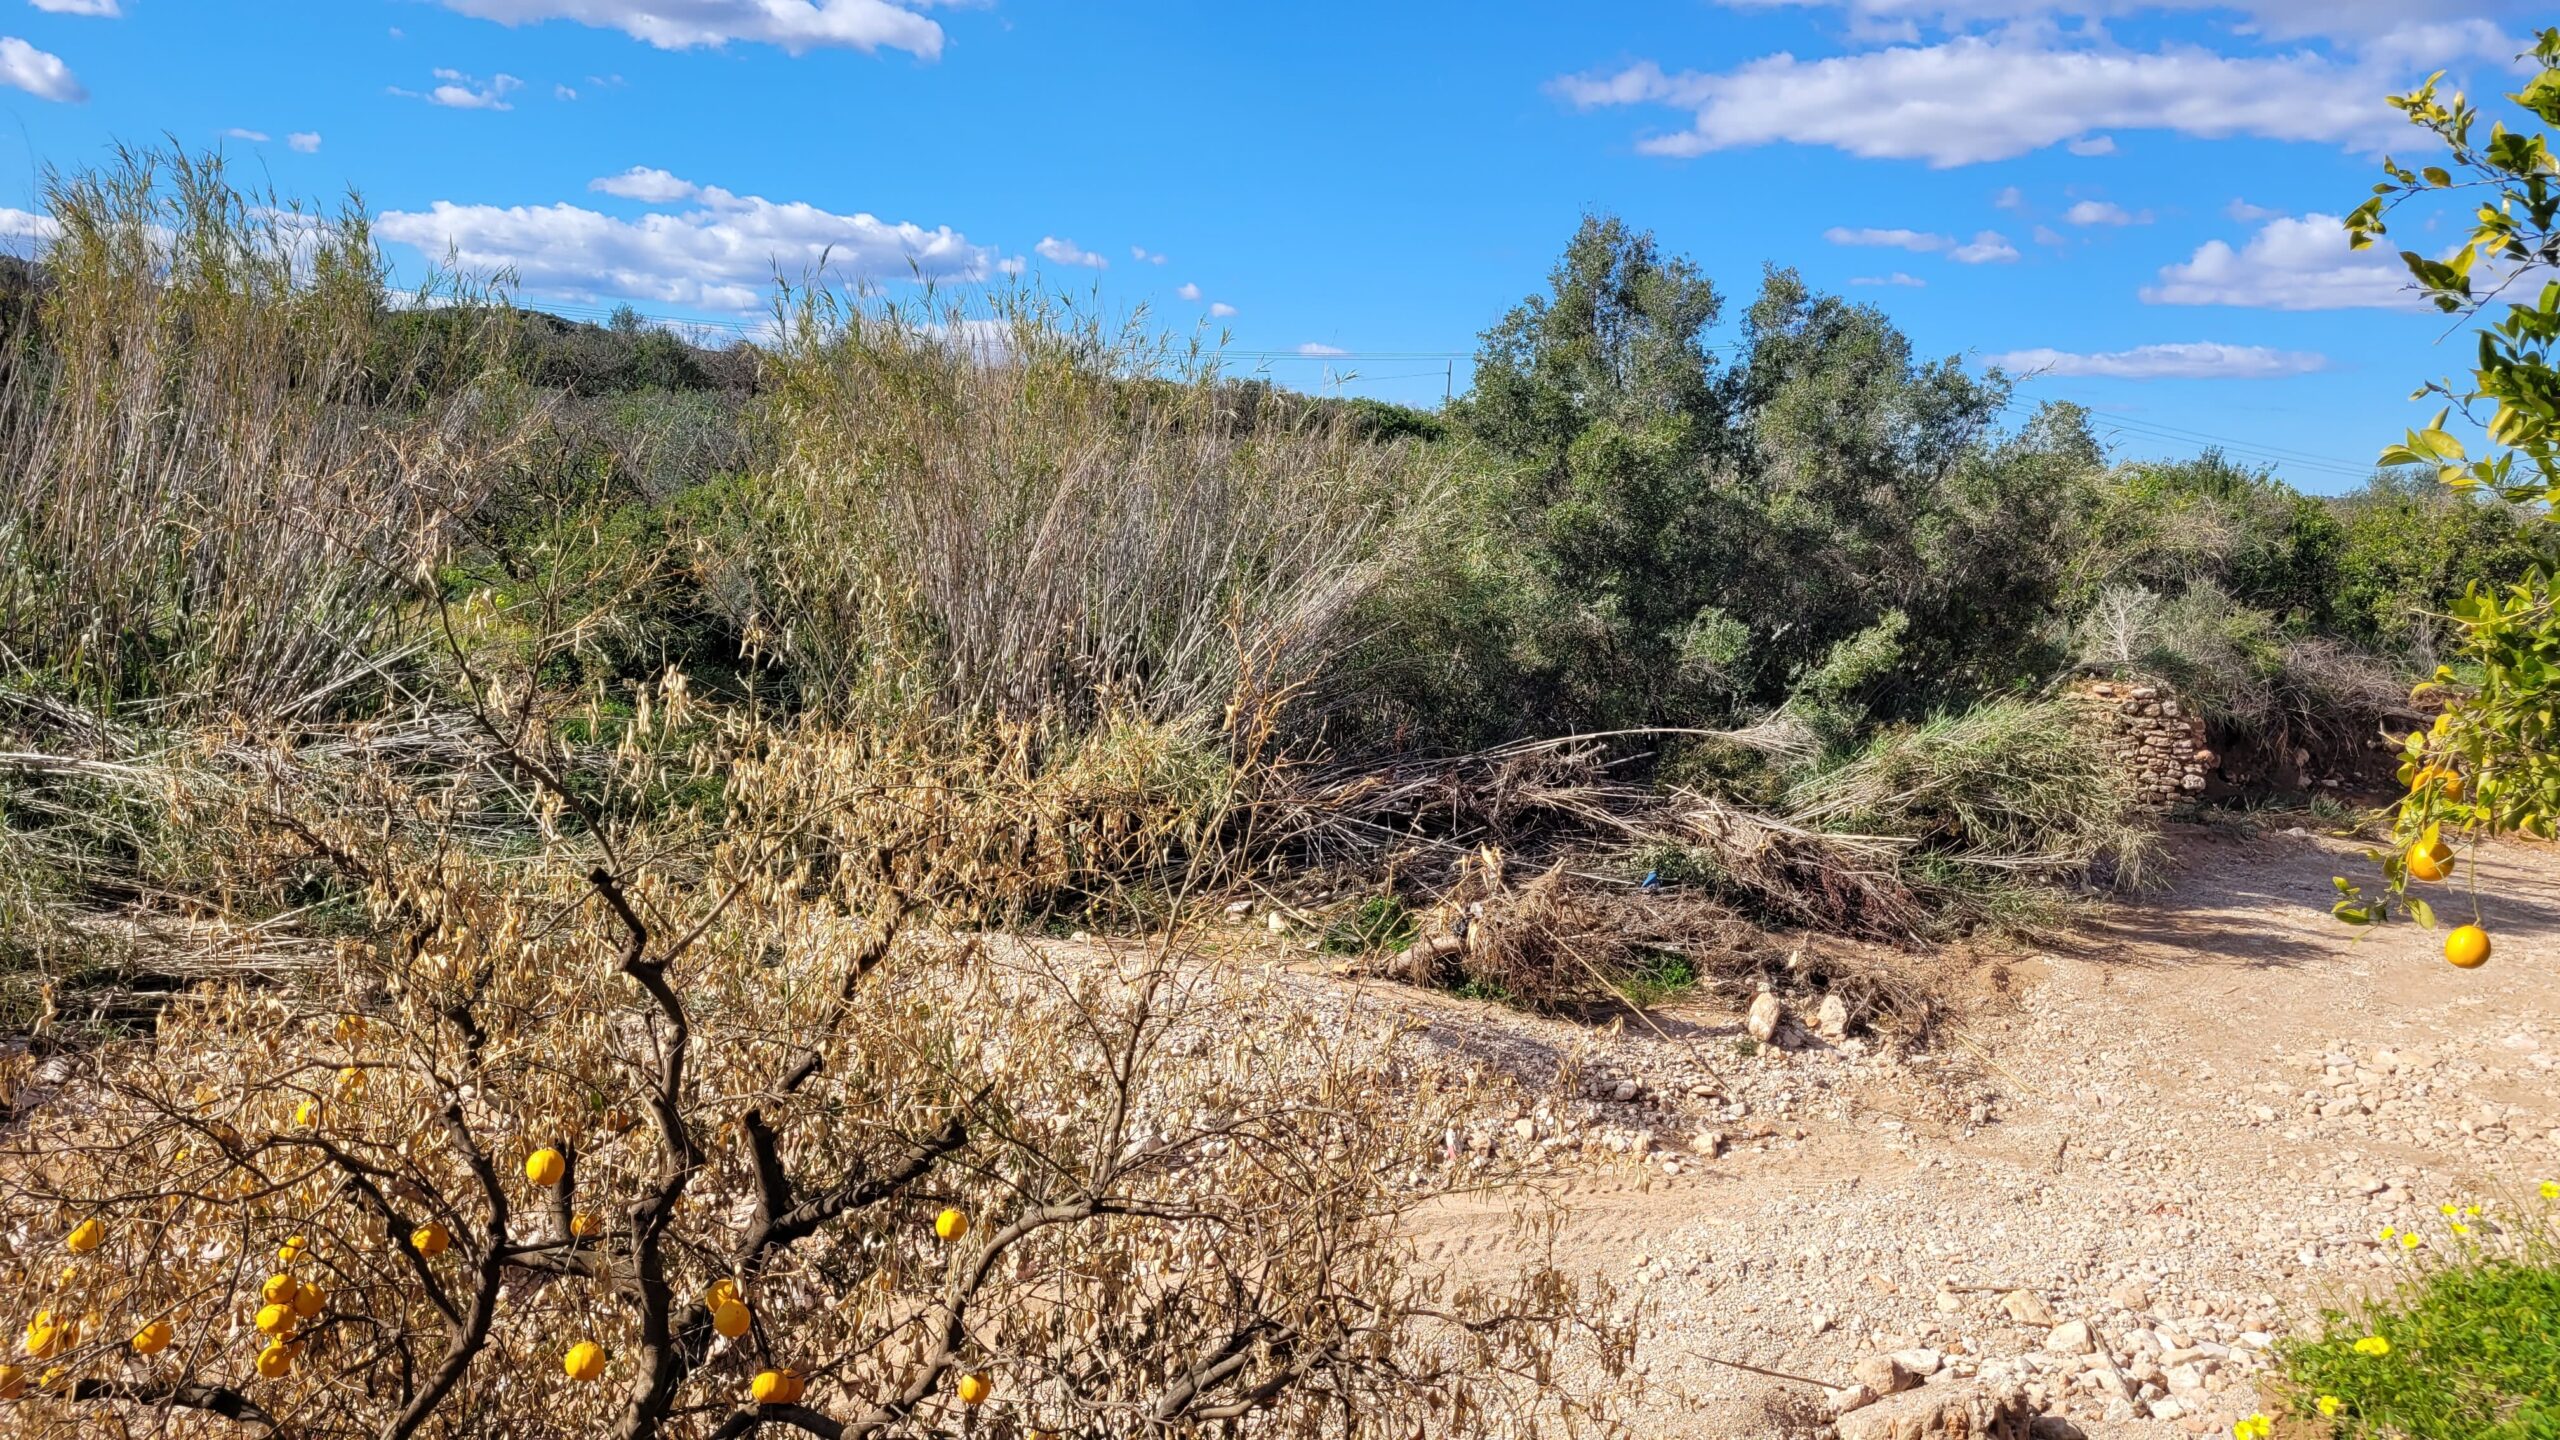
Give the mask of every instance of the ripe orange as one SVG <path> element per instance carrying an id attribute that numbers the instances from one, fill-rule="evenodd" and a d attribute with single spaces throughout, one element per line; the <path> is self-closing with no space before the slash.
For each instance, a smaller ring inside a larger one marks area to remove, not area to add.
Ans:
<path id="1" fill-rule="evenodd" d="M 2459 968 L 2472 969 L 2480 967 L 2490 958 L 2492 947 L 2490 936 L 2478 925 L 2463 925 L 2450 932 L 2445 941 L 2445 954 L 2448 961 Z"/>
<path id="2" fill-rule="evenodd" d="M 263 1303 L 292 1306 L 299 1286 L 291 1275 L 278 1274 L 270 1277 L 262 1285 L 260 1293 Z"/>
<path id="3" fill-rule="evenodd" d="M 592 1341 L 575 1344 L 567 1351 L 563 1361 L 564 1372 L 574 1381 L 591 1382 L 601 1377 L 606 1367 L 607 1355 L 603 1347 Z"/>
<path id="4" fill-rule="evenodd" d="M 296 1263 L 308 1247 L 308 1243 L 305 1237 L 297 1235 L 290 1238 L 279 1248 L 277 1257 L 279 1266 L 289 1267 Z"/>
<path id="5" fill-rule="evenodd" d="M 432 1258 L 442 1254 L 448 1249 L 451 1242 L 450 1232 L 442 1224 L 431 1222 L 418 1228 L 409 1236 L 412 1247 L 421 1255 Z"/>
<path id="6" fill-rule="evenodd" d="M 970 1226 L 969 1218 L 963 1210 L 955 1207 L 943 1209 L 934 1221 L 934 1229 L 937 1236 L 945 1242 L 956 1242 L 968 1233 Z"/>
<path id="7" fill-rule="evenodd" d="M 255 1319 L 256 1328 L 263 1333 L 283 1337 L 289 1337 L 294 1327 L 296 1317 L 292 1305 L 285 1303 L 268 1303 L 257 1312 Z"/>
<path id="8" fill-rule="evenodd" d="M 578 1238 L 591 1238 L 601 1233 L 603 1228 L 602 1220 L 594 1214 L 582 1212 L 573 1217 L 570 1228 L 571 1234 Z"/>
<path id="9" fill-rule="evenodd" d="M 787 1368 L 779 1370 L 766 1370 L 756 1375 L 751 1384 L 751 1395 L 758 1405 L 786 1405 L 798 1403 L 805 1393 L 805 1380 L 796 1371 Z"/>
<path id="10" fill-rule="evenodd" d="M 66 1332 L 69 1327 L 55 1321 L 50 1311 L 41 1309 L 25 1328 L 24 1349 L 29 1356 L 40 1359 L 49 1358 L 60 1350 L 69 1341 Z"/>
<path id="11" fill-rule="evenodd" d="M 524 1168 L 527 1178 L 535 1185 L 548 1188 L 559 1185 L 564 1175 L 566 1166 L 565 1157 L 556 1149 L 545 1147 L 534 1151 L 526 1159 Z"/>
<path id="12" fill-rule="evenodd" d="M 273 1379 L 282 1378 L 290 1373 L 297 1351 L 296 1347 L 282 1340 L 275 1340 L 262 1349 L 256 1359 L 256 1371 L 262 1378 Z"/>
<path id="13" fill-rule="evenodd" d="M 975 1407 L 983 1404 L 992 1392 L 992 1380 L 983 1373 L 969 1373 L 962 1376 L 958 1382 L 957 1393 L 964 1405 Z"/>
<path id="14" fill-rule="evenodd" d="M 737 1290 L 734 1280 L 728 1277 L 720 1277 L 709 1284 L 705 1289 L 704 1304 L 713 1309 L 737 1298 Z"/>
<path id="15" fill-rule="evenodd" d="M 2406 869 L 2411 878 L 2430 882 L 2442 880 L 2451 872 L 2454 856 L 2449 846 L 2438 840 L 2432 844 L 2413 848 L 2407 856 Z"/>
<path id="16" fill-rule="evenodd" d="M 713 1326 L 721 1336 L 734 1340 L 746 1334 L 751 1326 L 751 1314 L 747 1306 L 732 1297 L 716 1303 L 713 1312 Z"/>
<path id="17" fill-rule="evenodd" d="M 84 1254 L 96 1250 L 103 1242 L 106 1232 L 103 1223 L 94 1216 L 82 1221 L 69 1232 L 65 1242 L 67 1249 L 76 1254 Z"/>
<path id="18" fill-rule="evenodd" d="M 295 1315 L 301 1319 L 312 1319 L 320 1313 L 326 1302 L 325 1292 L 316 1285 L 306 1283 L 299 1286 L 291 1303 Z"/>
<path id="19" fill-rule="evenodd" d="M 164 1321 L 154 1320 L 144 1325 L 131 1339 L 131 1348 L 138 1354 L 146 1356 L 155 1354 L 167 1348 L 174 1338 L 173 1328 Z"/>

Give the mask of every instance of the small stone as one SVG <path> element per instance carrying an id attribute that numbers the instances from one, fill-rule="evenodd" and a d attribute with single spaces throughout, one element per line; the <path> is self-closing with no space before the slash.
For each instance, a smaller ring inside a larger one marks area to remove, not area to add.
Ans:
<path id="1" fill-rule="evenodd" d="M 1825 1397 L 1829 1414 L 1834 1418 L 1862 1409 L 1875 1403 L 1878 1398 L 1875 1392 L 1862 1382 L 1841 1388 L 1826 1390 Z"/>
<path id="2" fill-rule="evenodd" d="M 1943 1314 L 1955 1314 L 1961 1311 L 1964 1303 L 1962 1297 L 1953 1291 L 1939 1290 L 1933 1298 L 1934 1309 Z"/>
<path id="3" fill-rule="evenodd" d="M 1626 1103 L 1634 1101 L 1641 1092 L 1641 1087 L 1636 1081 L 1629 1079 L 1622 1079 L 1615 1084 L 1610 1093 L 1610 1098 L 1617 1103 Z"/>
<path id="4" fill-rule="evenodd" d="M 1816 1018 L 1818 1033 L 1827 1040 L 1838 1040 L 1846 1038 L 1850 1017 L 1848 1007 L 1842 997 L 1835 993 L 1826 995 L 1818 1009 Z"/>
<path id="5" fill-rule="evenodd" d="M 1754 1039 L 1764 1044 L 1773 1044 L 1784 1019 L 1783 1005 L 1774 994 L 1764 991 L 1754 999 L 1746 1017 L 1746 1029 Z"/>
<path id="6" fill-rule="evenodd" d="M 1536 1124 L 1531 1118 L 1523 1117 L 1513 1123 L 1513 1130 L 1517 1138 L 1524 1142 L 1534 1140 L 1536 1136 Z"/>
<path id="7" fill-rule="evenodd" d="M 2016 1323 L 2027 1326 L 2050 1327 L 2055 1323 L 2055 1317 L 2042 1298 L 2033 1292 L 2025 1290 L 2015 1290 L 2003 1295 L 2000 1302 L 2002 1310 Z"/>
<path id="8" fill-rule="evenodd" d="M 1938 1350 L 1922 1347 L 1895 1350 L 1889 1357 L 1893 1362 L 1914 1374 L 1923 1378 L 1937 1373 L 1943 1364 L 1943 1356 Z"/>
<path id="9" fill-rule="evenodd" d="M 1878 1396 L 1897 1394 L 1920 1385 L 1921 1377 L 1903 1365 L 1893 1355 L 1871 1355 L 1857 1362 L 1852 1368 L 1852 1375 L 1855 1380 Z"/>
<path id="10" fill-rule="evenodd" d="M 2119 1285 L 2110 1292 L 2110 1299 L 2116 1304 L 2127 1310 L 2140 1311 L 2147 1310 L 2152 1302 L 2152 1292 L 2147 1285 L 2137 1281 Z"/>
<path id="11" fill-rule="evenodd" d="M 2075 1320 L 2054 1327 L 2048 1334 L 2042 1346 L 2048 1353 L 2073 1355 L 2090 1354 L 2095 1348 L 2089 1325 L 2085 1321 Z"/>

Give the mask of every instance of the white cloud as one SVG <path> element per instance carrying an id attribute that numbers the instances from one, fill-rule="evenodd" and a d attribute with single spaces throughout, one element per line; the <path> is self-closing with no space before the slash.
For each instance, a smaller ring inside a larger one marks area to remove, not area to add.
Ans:
<path id="1" fill-rule="evenodd" d="M 1948 258 L 1958 263 L 1973 264 L 2013 262 L 2020 258 L 2020 253 L 1999 232 L 1986 230 L 1977 232 L 1972 241 L 1948 252 Z"/>
<path id="2" fill-rule="evenodd" d="M 796 280 L 821 268 L 862 279 L 982 280 L 1001 266 L 994 253 L 948 228 L 886 222 L 866 213 L 838 214 L 804 203 L 781 203 L 682 181 L 661 172 L 626 172 L 616 183 L 638 173 L 665 178 L 651 192 L 690 203 L 680 212 L 657 210 L 630 220 L 567 204 L 507 207 L 438 202 L 426 212 L 388 212 L 378 221 L 378 234 L 441 259 L 450 251 L 464 270 L 485 275 L 510 268 L 529 291 L 565 297 L 630 299 L 736 313 L 761 310 L 775 276 Z"/>
<path id="3" fill-rule="evenodd" d="M 2066 223 L 2078 226 L 2125 226 L 2151 223 L 2153 217 L 2150 211 L 2130 212 L 2111 202 L 2085 200 L 2072 204 L 2063 216 Z"/>
<path id="4" fill-rule="evenodd" d="M 272 138 L 269 134 L 256 130 L 237 127 L 230 127 L 221 132 L 222 138 L 235 139 L 253 143 L 266 143 Z"/>
<path id="5" fill-rule="evenodd" d="M 322 148 L 323 138 L 319 132 L 294 132 L 287 135 L 287 143 L 294 152 L 305 154 L 315 154 Z"/>
<path id="6" fill-rule="evenodd" d="M 2123 379 L 2235 379 L 2268 378 L 2312 373 L 2327 368 L 2327 358 L 2315 353 L 2282 351 L 2266 347 L 2197 342 L 2144 345 L 2114 352 L 2077 353 L 2041 347 L 1985 357 L 1985 363 L 2011 372 Z"/>
<path id="7" fill-rule="evenodd" d="M 1554 83 L 1556 91 L 1579 107 L 1655 104 L 1690 112 L 1688 128 L 1643 138 L 1639 150 L 1675 158 L 1776 143 L 1829 146 L 1861 157 L 1919 159 L 1941 168 L 2008 158 L 2111 130 L 2157 129 L 2210 138 L 2238 136 L 2357 144 L 2392 136 L 2405 125 L 2379 98 L 2409 78 L 2391 65 L 2347 63 L 2309 52 L 2237 58 L 2186 45 L 2151 51 L 2058 47 L 2025 31 L 1805 60 L 1780 52 L 1720 73 L 1667 73 L 1650 60 L 1611 74 L 1568 76 Z"/>
<path id="8" fill-rule="evenodd" d="M 1931 253 L 1947 250 L 1957 242 L 1945 235 L 1899 228 L 1852 228 L 1835 226 L 1826 230 L 1822 236 L 1829 243 L 1846 246 L 1897 248 L 1919 253 Z"/>
<path id="9" fill-rule="evenodd" d="M 1159 252 L 1151 252 L 1139 245 L 1131 245 L 1131 257 L 1138 262 L 1161 266 L 1167 263 L 1168 256 Z"/>
<path id="10" fill-rule="evenodd" d="M 2412 44 L 2411 31 L 2495 28 L 2494 18 L 2522 22 L 2535 15 L 2529 0 L 2471 0 L 2462 8 L 2484 18 L 2427 25 L 2411 23 L 2408 0 L 1825 0 L 1823 0 L 1723 0 L 1736 8 L 1787 6 L 1845 9 L 1853 35 L 1866 38 L 1917 35 L 1922 21 L 1936 28 L 1956 29 L 1987 22 L 2016 21 L 2049 23 L 2063 17 L 2098 20 L 2150 11 L 2237 11 L 2243 33 L 2284 41 L 2321 37 L 2343 40 L 2365 49 Z"/>
<path id="11" fill-rule="evenodd" d="M 390 93 L 409 98 L 422 98 L 435 105 L 455 109 L 506 111 L 514 108 L 506 96 L 521 88 L 523 82 L 514 76 L 500 72 L 484 85 L 475 77 L 453 69 L 440 68 L 432 72 L 440 84 L 423 94 L 391 86 Z"/>
<path id="12" fill-rule="evenodd" d="M 997 261 L 994 267 L 997 273 L 1010 277 L 1018 277 L 1027 272 L 1029 265 L 1027 258 L 1018 254 Z"/>
<path id="13" fill-rule="evenodd" d="M 563 83 L 555 84 L 553 93 L 556 100 L 567 102 L 575 102 L 579 97 L 579 93 L 575 88 Z"/>
<path id="14" fill-rule="evenodd" d="M 1186 282 L 1177 288 L 1176 293 L 1179 298 L 1188 302 L 1197 302 L 1203 297 L 1203 290 L 1195 283 Z"/>
<path id="15" fill-rule="evenodd" d="M 2097 157 L 2111 154 L 2116 151 L 2116 143 L 2111 136 L 2100 135 L 2092 137 L 2079 138 L 2068 141 L 2065 147 L 2070 154 L 2083 157 Z"/>
<path id="16" fill-rule="evenodd" d="M 32 239 L 49 242 L 59 239 L 62 233 L 61 224 L 50 215 L 11 208 L 0 207 L 0 237 L 19 239 Z"/>
<path id="17" fill-rule="evenodd" d="M 1342 348 L 1316 342 L 1309 342 L 1298 345 L 1296 353 L 1302 356 L 1326 358 L 1344 356 L 1351 353 Z"/>
<path id="18" fill-rule="evenodd" d="M 907 6 L 883 0 L 440 0 L 448 10 L 513 26 L 558 19 L 600 28 L 615 29 L 661 49 L 716 47 L 735 41 L 773 45 L 797 56 L 817 48 L 840 47 L 872 52 L 885 47 L 929 59 L 938 58 L 945 36 L 940 26 Z"/>
<path id="19" fill-rule="evenodd" d="M 51 101 L 76 103 L 88 100 L 88 93 L 59 57 L 36 48 L 19 37 L 0 37 L 0 83 Z"/>
<path id="20" fill-rule="evenodd" d="M 2223 305 L 2298 311 L 2356 308 L 2422 308 L 2400 261 L 2385 251 L 2352 251 L 2338 217 L 2311 214 L 2272 219 L 2238 249 L 2219 239 L 2197 248 L 2187 261 L 2162 268 L 2158 283 L 2140 290 L 2144 303 L 2167 305 Z"/>
<path id="21" fill-rule="evenodd" d="M 1995 195 L 1993 202 L 1995 208 L 2006 210 L 2024 210 L 2025 200 L 2022 190 L 2017 186 L 2011 185 L 2005 187 Z"/>
<path id="22" fill-rule="evenodd" d="M 592 191 L 656 205 L 694 198 L 701 191 L 699 187 L 662 169 L 634 165 L 623 173 L 591 181 L 588 188 Z"/>
<path id="23" fill-rule="evenodd" d="M 2235 221 L 2251 223 L 2271 218 L 2283 213 L 2277 210 L 2252 204 L 2243 198 L 2234 197 L 2225 208 L 2225 214 Z"/>
<path id="24" fill-rule="evenodd" d="M 1053 236 L 1046 236 L 1033 247 L 1035 253 L 1052 263 L 1099 269 L 1108 269 L 1109 261 L 1105 257 L 1082 249 L 1070 240 Z"/>
<path id="25" fill-rule="evenodd" d="M 118 19 L 121 15 L 119 0 L 29 0 L 35 9 L 49 13 Z"/>
<path id="26" fill-rule="evenodd" d="M 1848 282 L 1854 286 L 1881 286 L 1918 288 L 1926 285 L 1926 281 L 1903 272 L 1896 271 L 1884 276 L 1874 277 L 1854 277 Z"/>
<path id="27" fill-rule="evenodd" d="M 1215 302 L 1210 305 L 1208 312 L 1212 318 L 1230 318 L 1236 316 L 1239 312 L 1237 308 L 1232 305 L 1222 302 Z"/>
<path id="28" fill-rule="evenodd" d="M 2069 243 L 2066 237 L 2049 226 L 2040 223 L 2033 227 L 2032 238 L 2036 243 L 2051 246 L 2064 246 Z"/>

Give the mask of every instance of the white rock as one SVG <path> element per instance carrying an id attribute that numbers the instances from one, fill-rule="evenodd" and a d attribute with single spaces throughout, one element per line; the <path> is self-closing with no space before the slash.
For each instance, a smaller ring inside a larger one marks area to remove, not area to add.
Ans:
<path id="1" fill-rule="evenodd" d="M 2055 1322 L 2055 1317 L 2042 1298 L 2032 1291 L 2016 1290 L 2003 1295 L 2000 1302 L 2002 1310 L 2016 1323 L 2029 1326 L 2051 1327 Z"/>
<path id="2" fill-rule="evenodd" d="M 1773 1044 L 1785 1017 L 1782 1004 L 1774 994 L 1762 991 L 1753 1001 L 1746 1018 L 1746 1029 L 1753 1038 L 1764 1044 Z"/>
<path id="3" fill-rule="evenodd" d="M 2090 1329 L 2085 1321 L 2076 1320 L 2053 1327 L 2044 1341 L 2044 1349 L 2053 1354 L 2083 1355 L 2091 1353 L 2095 1348 Z"/>

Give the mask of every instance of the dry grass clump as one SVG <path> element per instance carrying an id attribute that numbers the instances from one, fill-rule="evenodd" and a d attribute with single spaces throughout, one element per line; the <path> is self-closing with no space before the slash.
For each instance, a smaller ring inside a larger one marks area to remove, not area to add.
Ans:
<path id="1" fill-rule="evenodd" d="M 1352 608 L 1388 571 L 1405 529 L 1426 520 L 1446 463 L 1407 445 L 1375 445 L 1342 423 L 1238 411 L 1234 388 L 1218 384 L 1215 354 L 1106 325 L 1027 291 L 998 296 L 983 315 L 931 298 L 907 307 L 805 290 L 785 297 L 766 370 L 774 461 L 746 487 L 744 516 L 713 539 L 721 575 L 715 586 L 742 629 L 787 664 L 811 699 L 830 706 L 883 698 L 964 713 L 1080 720 L 1117 706 L 1157 719 L 1215 717 L 1248 677 L 1287 689 L 1313 681 L 1353 641 Z"/>
<path id="2" fill-rule="evenodd" d="M 381 349 L 386 280 L 361 213 L 311 214 L 235 190 L 216 160 L 128 152 L 105 170 L 47 177 L 45 203 L 55 226 L 31 333 L 10 336 L 0 376 L 0 642 L 11 665 L 38 670 L 94 706 L 184 699 L 233 713 L 275 715 L 308 706 L 370 678 L 393 637 L 396 588 L 494 478 L 523 433 L 526 399 L 493 379 L 412 411 L 373 403 L 416 363 Z"/>

